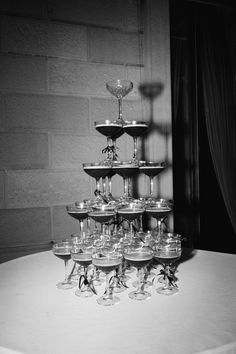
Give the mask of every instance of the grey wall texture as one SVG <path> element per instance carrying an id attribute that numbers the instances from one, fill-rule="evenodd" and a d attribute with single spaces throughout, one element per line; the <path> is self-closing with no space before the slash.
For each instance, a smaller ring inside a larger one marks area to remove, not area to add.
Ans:
<path id="1" fill-rule="evenodd" d="M 148 104 L 140 95 L 138 87 L 145 75 L 144 16 L 138 0 L 120 0 L 112 1 L 106 0 L 24 1 L 1 1 L 0 44 L 0 262 L 30 253 L 50 248 L 50 241 L 66 238 L 78 230 L 78 223 L 67 214 L 64 206 L 93 196 L 94 180 L 84 173 L 81 163 L 101 161 L 105 158 L 101 151 L 106 145 L 106 138 L 100 135 L 94 128 L 94 121 L 106 119 L 115 119 L 118 114 L 118 103 L 105 88 L 107 80 L 121 78 L 131 80 L 134 84 L 134 89 L 123 101 L 123 112 L 125 119 L 147 120 Z M 126 160 L 132 157 L 132 138 L 124 134 L 117 142 L 120 160 Z M 115 176 L 113 182 L 114 194 L 118 195 L 124 191 L 120 177 Z M 162 33 L 161 37 L 166 37 L 166 33 Z"/>

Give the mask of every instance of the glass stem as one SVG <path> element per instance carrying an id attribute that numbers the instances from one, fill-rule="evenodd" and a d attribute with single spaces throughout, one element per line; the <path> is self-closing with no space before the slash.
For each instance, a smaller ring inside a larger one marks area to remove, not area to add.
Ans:
<path id="1" fill-rule="evenodd" d="M 106 178 L 107 177 L 103 178 L 102 179 L 103 193 L 106 194 Z"/>
<path id="2" fill-rule="evenodd" d="M 137 158 L 137 138 L 135 135 L 133 138 L 134 148 L 133 159 L 136 160 Z"/>
<path id="3" fill-rule="evenodd" d="M 105 293 L 103 297 L 105 299 L 111 299 L 112 297 L 112 293 L 110 287 L 110 273 L 107 273 L 106 276 L 106 286 Z"/>
<path id="4" fill-rule="evenodd" d="M 122 98 L 118 98 L 118 105 L 119 111 L 119 115 L 118 119 L 121 120 L 123 120 L 122 113 Z"/>
<path id="5" fill-rule="evenodd" d="M 140 218 L 140 222 L 139 231 L 142 232 L 143 232 L 143 217 L 141 214 Z"/>
<path id="6" fill-rule="evenodd" d="M 108 148 L 107 155 L 107 160 L 110 161 L 112 160 L 112 153 L 111 149 L 112 145 L 112 139 L 109 137 L 107 137 L 107 144 Z"/>
<path id="7" fill-rule="evenodd" d="M 108 176 L 108 188 L 109 194 L 112 194 L 112 185 L 111 178 L 112 177 Z"/>
<path id="8" fill-rule="evenodd" d="M 138 268 L 137 271 L 138 269 L 138 284 L 137 291 L 135 292 L 140 293 L 144 292 L 142 290 L 142 268 Z"/>
<path id="9" fill-rule="evenodd" d="M 164 267 L 164 276 L 165 284 L 165 288 L 169 288 L 170 286 L 168 278 L 169 272 L 169 268 L 166 264 Z"/>
<path id="10" fill-rule="evenodd" d="M 97 234 L 98 232 L 98 228 L 96 220 L 94 223 L 94 233 Z"/>
<path id="11" fill-rule="evenodd" d="M 69 279 L 67 278 L 69 277 L 68 272 L 68 260 L 64 260 L 65 268 L 65 278 L 64 282 L 67 283 Z"/>
<path id="12" fill-rule="evenodd" d="M 89 216 L 87 219 L 87 232 L 89 236 L 91 232 L 91 221 Z"/>
<path id="13" fill-rule="evenodd" d="M 134 236 L 133 227 L 133 221 L 130 221 L 130 231 L 131 239 L 132 241 Z"/>
<path id="14" fill-rule="evenodd" d="M 127 197 L 128 197 L 128 178 L 124 177 L 123 179 L 124 183 L 124 196 Z"/>
<path id="15" fill-rule="evenodd" d="M 157 219 L 157 229 L 158 235 L 161 235 L 162 233 L 162 221 L 159 219 Z"/>
<path id="16" fill-rule="evenodd" d="M 96 178 L 96 190 L 100 191 L 100 178 Z"/>
<path id="17" fill-rule="evenodd" d="M 83 240 L 84 236 L 84 224 L 83 220 L 80 220 L 80 231 L 81 237 Z"/>
<path id="18" fill-rule="evenodd" d="M 88 275 L 87 276 L 88 271 L 88 267 L 86 266 L 84 266 L 84 279 L 86 279 L 87 281 Z M 87 288 L 87 285 L 86 286 Z"/>
<path id="19" fill-rule="evenodd" d="M 154 197 L 153 196 L 153 176 L 150 176 L 150 198 Z"/>
<path id="20" fill-rule="evenodd" d="M 117 148 L 116 144 L 116 140 L 117 139 L 113 140 L 114 151 L 113 152 L 113 161 L 116 161 L 117 159 L 117 153 L 116 155 Z"/>
<path id="21" fill-rule="evenodd" d="M 128 181 L 128 190 L 127 192 L 128 198 L 131 194 L 132 196 L 131 185 L 132 187 L 131 183 L 131 179 L 129 176 Z"/>

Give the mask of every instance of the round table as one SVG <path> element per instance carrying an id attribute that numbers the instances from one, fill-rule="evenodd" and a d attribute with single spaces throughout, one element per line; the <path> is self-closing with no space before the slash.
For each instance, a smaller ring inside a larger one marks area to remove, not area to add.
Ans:
<path id="1" fill-rule="evenodd" d="M 149 300 L 141 301 L 132 300 L 127 296 L 132 287 L 132 282 L 136 277 L 136 272 L 132 274 L 132 278 L 126 284 L 130 287 L 124 292 L 118 294 L 120 301 L 119 305 L 106 307 L 97 304 L 95 296 L 88 298 L 80 298 L 74 295 L 75 289 L 67 290 L 58 290 L 55 284 L 64 278 L 64 265 L 62 261 L 53 255 L 51 251 L 43 252 L 16 259 L 0 265 L 1 290 L 0 295 L 0 354 L 7 354 L 13 351 L 26 354 L 75 354 L 79 353 L 88 354 L 157 354 L 225 353 L 229 354 L 236 353 L 236 255 L 196 250 L 179 264 L 177 276 L 178 280 L 179 292 L 172 296 L 166 296 L 156 293 L 156 281 L 150 290 L 152 295 Z M 103 288 L 97 286 L 98 294 L 102 294 Z"/>

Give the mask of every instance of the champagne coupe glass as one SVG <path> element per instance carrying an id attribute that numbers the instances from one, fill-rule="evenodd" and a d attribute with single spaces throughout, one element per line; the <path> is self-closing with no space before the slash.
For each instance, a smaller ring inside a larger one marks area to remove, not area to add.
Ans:
<path id="1" fill-rule="evenodd" d="M 96 121 L 94 122 L 96 130 L 103 135 L 107 137 L 107 147 L 101 151 L 104 153 L 107 153 L 107 156 L 104 162 L 109 165 L 112 161 L 117 159 L 116 148 L 116 139 L 124 133 L 122 123 L 123 122 L 116 120 L 117 121 L 105 120 L 103 121 Z"/>
<path id="2" fill-rule="evenodd" d="M 107 236 L 105 230 L 105 225 L 115 219 L 116 211 L 114 210 L 106 210 L 103 208 L 100 210 L 94 210 L 89 212 L 89 217 L 95 221 L 101 224 L 101 231 L 100 235 L 104 240 L 109 236 L 109 232 Z"/>
<path id="3" fill-rule="evenodd" d="M 174 233 L 164 233 L 158 240 L 153 248 L 154 254 L 154 258 L 163 266 L 163 270 L 160 272 L 163 276 L 165 283 L 163 286 L 157 288 L 156 290 L 159 294 L 168 295 L 172 295 L 178 292 L 178 288 L 176 284 L 177 279 L 175 276 L 175 272 L 176 268 L 175 263 L 180 259 L 182 251 L 181 246 L 181 235 Z"/>
<path id="4" fill-rule="evenodd" d="M 154 196 L 153 195 L 153 181 L 154 177 L 158 176 L 165 168 L 165 166 L 163 163 L 159 163 L 150 161 L 140 161 L 139 164 L 139 168 L 140 172 L 144 173 L 145 175 L 149 177 L 150 185 L 149 189 L 150 191 L 149 195 L 148 202 L 154 202 L 155 200 Z"/>
<path id="5" fill-rule="evenodd" d="M 105 245 L 106 239 L 107 241 L 110 237 L 109 232 L 110 234 L 110 224 L 108 233 L 106 233 L 106 224 L 111 223 L 114 219 L 116 214 L 115 210 L 105 210 L 106 206 L 101 206 L 101 209 L 97 210 L 94 210 L 89 213 L 89 217 L 94 220 L 94 221 L 97 225 L 98 222 L 101 226 L 101 230 L 97 235 L 95 242 L 95 245 L 97 249 L 101 249 Z M 99 269 L 95 269 L 95 281 L 96 285 L 100 285 L 102 283 L 102 279 L 100 279 L 99 274 Z"/>
<path id="6" fill-rule="evenodd" d="M 103 163 L 96 162 L 92 163 L 83 163 L 83 168 L 85 172 L 96 180 L 96 187 L 95 194 L 97 198 L 97 199 L 102 198 L 101 195 L 102 193 L 100 189 L 100 179 L 106 177 L 109 173 L 111 170 L 111 166 L 105 164 Z"/>
<path id="7" fill-rule="evenodd" d="M 123 177 L 124 189 L 124 194 L 121 198 L 121 201 L 127 202 L 128 201 L 132 201 L 133 198 L 130 195 L 130 181 L 132 177 L 136 175 L 139 171 L 139 170 L 138 166 L 131 161 L 126 161 L 120 162 L 122 161 L 117 161 L 113 163 L 112 170 L 116 172 L 119 176 Z"/>
<path id="8" fill-rule="evenodd" d="M 132 161 L 137 164 L 138 164 L 137 153 L 137 138 L 143 134 L 147 130 L 148 126 L 147 122 L 142 121 L 138 121 L 132 120 L 134 121 L 126 121 L 123 126 L 124 132 L 133 137 L 133 156 Z"/>
<path id="9" fill-rule="evenodd" d="M 96 253 L 92 255 L 92 259 L 93 265 L 101 271 L 103 271 L 106 275 L 106 289 L 102 297 L 98 298 L 97 300 L 98 304 L 106 306 L 110 306 L 113 305 L 118 304 L 120 300 L 118 296 L 113 296 L 113 292 L 112 279 L 111 277 L 115 270 L 118 269 L 122 261 L 123 257 L 121 253 L 113 250 L 112 251 L 108 250 L 108 251 L 104 248 L 102 249 L 101 249 L 99 253 Z"/>
<path id="10" fill-rule="evenodd" d="M 89 210 L 83 202 L 80 203 L 76 205 L 66 205 L 67 213 L 74 218 L 79 221 L 80 228 L 79 235 L 80 233 L 80 238 L 82 241 L 85 237 L 84 226 L 84 220 L 88 218 L 88 214 Z"/>
<path id="11" fill-rule="evenodd" d="M 172 210 L 172 208 L 171 203 L 164 199 L 160 199 L 156 201 L 147 206 L 146 209 L 147 214 L 156 219 L 157 223 L 157 226 L 155 230 L 156 234 L 159 236 L 164 233 L 163 230 L 163 223 L 165 219 Z"/>
<path id="12" fill-rule="evenodd" d="M 82 238 L 89 238 L 91 236 L 90 223 L 90 219 L 88 215 L 89 211 L 91 211 L 91 207 L 88 201 L 84 200 L 85 201 L 76 201 L 75 204 L 78 208 L 82 210 L 86 210 L 87 211 L 87 215 L 85 219 L 84 217 L 83 223 L 86 218 L 86 232 L 83 233 L 84 236 L 86 236 Z M 82 226 L 82 227 L 84 231 L 84 223 Z"/>
<path id="13" fill-rule="evenodd" d="M 70 251 L 73 245 L 71 241 L 67 240 L 57 242 L 53 244 L 52 250 L 54 255 L 56 256 L 60 259 L 64 260 L 65 268 L 65 279 L 61 282 L 57 284 L 57 288 L 65 290 L 70 289 L 76 286 L 76 282 L 71 281 L 71 278 L 68 273 L 68 262 L 71 258 L 71 254 Z"/>
<path id="14" fill-rule="evenodd" d="M 142 204 L 138 204 L 134 203 L 131 202 L 117 209 L 117 212 L 120 217 L 122 217 L 122 219 L 128 221 L 130 226 L 129 235 L 130 233 L 130 238 L 131 242 L 134 241 L 135 234 L 134 230 L 135 228 L 134 221 L 139 219 L 141 217 L 145 210 Z"/>
<path id="15" fill-rule="evenodd" d="M 83 244 L 77 244 L 73 245 L 70 251 L 71 253 L 71 257 L 74 262 L 81 267 L 83 267 L 83 274 L 81 274 L 81 269 L 78 273 L 78 283 L 76 293 L 74 294 L 80 297 L 90 297 L 97 294 L 92 281 L 90 277 L 89 279 L 88 272 L 88 268 L 91 263 L 92 265 L 92 255 L 94 252 L 94 248 L 92 244 L 85 244 L 81 243 Z"/>
<path id="16" fill-rule="evenodd" d="M 151 249 L 147 247 L 142 247 L 130 246 L 125 249 L 124 253 L 124 257 L 127 262 L 132 266 L 136 267 L 138 272 L 138 286 L 136 290 L 129 293 L 128 295 L 131 299 L 136 300 L 143 300 L 147 299 L 151 297 L 151 295 L 148 291 L 144 290 L 145 284 L 142 282 L 143 278 L 142 273 L 146 270 L 144 270 L 147 265 L 152 261 L 154 255 L 152 250 Z"/>
<path id="17" fill-rule="evenodd" d="M 119 110 L 118 121 L 124 122 L 122 112 L 122 100 L 128 93 L 132 91 L 133 87 L 133 83 L 131 81 L 127 80 L 123 80 L 117 79 L 119 80 L 111 80 L 106 83 L 106 87 L 109 92 L 118 99 L 118 108 Z"/>

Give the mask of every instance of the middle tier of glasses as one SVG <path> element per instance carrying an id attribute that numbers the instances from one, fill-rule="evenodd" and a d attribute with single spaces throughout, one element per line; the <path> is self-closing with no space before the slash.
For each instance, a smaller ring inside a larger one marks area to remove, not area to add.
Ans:
<path id="1" fill-rule="evenodd" d="M 132 179 L 136 177 L 141 173 L 149 177 L 149 188 L 147 200 L 149 201 L 154 201 L 157 199 L 154 195 L 154 186 L 153 182 L 154 178 L 158 176 L 166 167 L 165 163 L 161 163 L 149 161 L 141 161 L 137 164 L 132 161 L 114 161 L 109 164 L 102 162 L 87 163 L 83 163 L 83 169 L 90 177 L 94 178 L 96 184 L 94 193 L 97 200 L 102 200 L 107 203 L 109 202 L 113 202 L 115 199 L 112 194 L 112 178 L 114 175 L 118 175 L 123 178 L 124 190 L 123 196 L 118 199 L 119 201 L 123 200 L 125 202 L 133 200 L 131 190 Z"/>
<path id="2" fill-rule="evenodd" d="M 67 205 L 67 213 L 79 222 L 78 228 L 78 232 L 73 234 L 73 237 L 76 242 L 83 242 L 87 239 L 95 238 L 96 239 L 103 243 L 109 240 L 113 239 L 116 244 L 118 239 L 123 238 L 128 242 L 137 242 L 139 243 L 154 242 L 157 237 L 167 231 L 167 226 L 166 221 L 173 208 L 171 201 L 160 199 L 154 202 L 150 202 L 142 199 L 135 199 L 131 202 L 117 201 L 110 203 L 99 202 L 94 199 Z M 155 226 L 151 226 L 149 231 L 143 231 L 143 219 L 145 216 L 149 217 L 150 225 L 155 219 Z M 93 221 L 93 225 L 91 225 L 91 221 Z"/>

